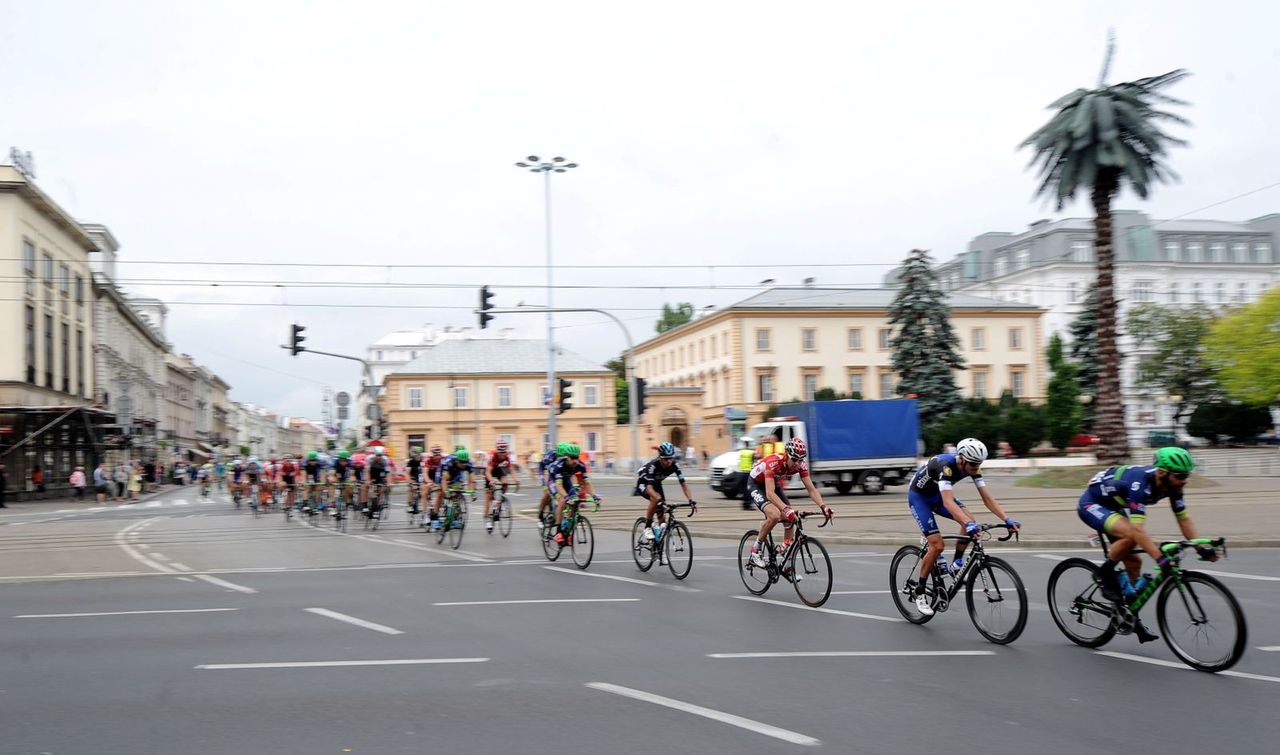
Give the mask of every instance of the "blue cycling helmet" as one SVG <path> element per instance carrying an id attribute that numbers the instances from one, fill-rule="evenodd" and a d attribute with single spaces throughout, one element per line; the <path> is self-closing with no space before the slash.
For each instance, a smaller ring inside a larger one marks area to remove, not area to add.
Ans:
<path id="1" fill-rule="evenodd" d="M 674 445 L 669 442 L 664 442 L 658 446 L 658 455 L 662 458 L 673 458 L 677 456 L 677 451 Z"/>

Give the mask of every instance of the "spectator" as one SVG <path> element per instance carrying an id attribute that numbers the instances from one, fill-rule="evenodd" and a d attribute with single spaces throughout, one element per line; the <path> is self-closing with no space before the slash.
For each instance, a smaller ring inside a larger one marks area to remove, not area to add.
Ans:
<path id="1" fill-rule="evenodd" d="M 686 465 L 691 468 L 696 467 L 697 459 L 697 454 L 695 448 L 691 445 L 686 447 L 685 454 Z"/>
<path id="2" fill-rule="evenodd" d="M 75 489 L 75 500 L 79 501 L 83 500 L 86 483 L 86 477 L 82 466 L 76 466 L 69 479 L 69 483 Z"/>
<path id="3" fill-rule="evenodd" d="M 109 486 L 110 482 L 105 463 L 101 461 L 93 472 L 93 480 L 97 502 L 104 503 L 109 493 Z"/>
<path id="4" fill-rule="evenodd" d="M 605 469 L 606 473 L 611 475 L 615 473 L 615 458 L 614 453 L 611 451 L 606 453 L 605 458 Z"/>
<path id="5" fill-rule="evenodd" d="M 128 478 L 128 470 L 124 463 L 116 465 L 113 474 L 113 480 L 115 484 L 115 501 L 120 502 L 125 500 L 125 495 Z"/>
<path id="6" fill-rule="evenodd" d="M 140 463 L 134 463 L 131 468 L 129 474 L 128 488 L 130 500 L 137 500 L 142 489 L 142 469 Z"/>
<path id="7" fill-rule="evenodd" d="M 45 488 L 44 474 L 40 464 L 35 464 L 30 474 L 31 482 L 35 491 L 35 496 L 36 500 L 43 499 Z"/>
<path id="8" fill-rule="evenodd" d="M 702 468 L 709 468 L 710 456 L 705 447 L 702 450 Z"/>
<path id="9" fill-rule="evenodd" d="M 148 491 L 153 492 L 156 488 L 156 466 L 153 460 L 148 460 L 144 466 L 144 482 Z"/>
<path id="10" fill-rule="evenodd" d="M 7 477 L 4 464 L 0 462 L 0 508 L 7 508 L 6 499 Z"/>

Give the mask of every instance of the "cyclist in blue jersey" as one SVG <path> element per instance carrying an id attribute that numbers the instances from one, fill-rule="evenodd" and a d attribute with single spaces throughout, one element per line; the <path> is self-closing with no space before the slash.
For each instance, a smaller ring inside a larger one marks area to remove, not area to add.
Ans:
<path id="1" fill-rule="evenodd" d="M 448 488 L 453 483 L 465 483 L 473 472 L 473 468 L 468 450 L 464 447 L 458 447 L 452 454 L 444 458 L 436 472 L 435 480 L 437 488 L 437 492 L 431 513 L 431 526 L 433 530 L 438 530 L 442 526 L 439 519 L 439 511 Z"/>
<path id="2" fill-rule="evenodd" d="M 555 449 L 548 450 L 540 460 L 537 465 L 540 482 L 544 488 L 539 507 L 539 522 L 541 526 L 545 514 L 551 508 L 554 491 L 547 477 L 548 470 L 556 461 L 564 456 L 565 448 L 569 445 L 565 442 L 559 442 Z"/>
<path id="3" fill-rule="evenodd" d="M 935 515 L 940 515 L 961 524 L 963 534 L 973 538 L 979 531 L 979 526 L 962 502 L 954 495 L 953 486 L 967 477 L 972 479 L 986 508 L 1012 528 L 1018 529 L 1021 524 L 1009 517 L 987 489 L 981 473 L 981 464 L 987 459 L 988 451 L 986 445 L 974 438 L 965 438 L 958 443 L 955 452 L 936 455 L 918 469 L 909 484 L 908 501 L 912 514 L 927 542 L 927 549 L 922 557 L 918 580 L 908 583 L 915 594 L 916 606 L 920 613 L 927 616 L 935 614 L 928 598 L 919 587 L 923 585 L 944 548 L 944 541 L 939 531 Z M 959 541 L 952 568 L 957 570 L 963 565 L 962 556 L 967 542 Z"/>
<path id="4" fill-rule="evenodd" d="M 561 488 L 564 493 L 557 508 L 555 541 L 560 545 L 565 545 L 566 541 L 561 526 L 569 499 L 578 498 L 595 497 L 586 466 L 580 459 L 580 447 L 572 443 L 565 443 L 563 449 L 565 455 L 551 464 L 546 473 L 548 494 L 552 496 L 559 494 L 557 488 Z"/>
<path id="5" fill-rule="evenodd" d="M 648 501 L 645 516 L 645 528 L 641 535 L 641 542 L 646 543 L 654 539 L 653 522 L 658 503 L 666 500 L 661 481 L 674 474 L 689 504 L 695 504 L 678 461 L 678 452 L 673 443 L 663 441 L 658 448 L 658 456 L 640 469 L 633 495 L 643 497 Z M 658 524 L 666 524 L 660 516 Z"/>

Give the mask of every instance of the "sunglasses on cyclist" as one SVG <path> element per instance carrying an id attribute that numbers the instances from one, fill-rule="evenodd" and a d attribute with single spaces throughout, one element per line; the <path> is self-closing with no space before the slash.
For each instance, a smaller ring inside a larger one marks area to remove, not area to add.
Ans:
<path id="1" fill-rule="evenodd" d="M 1186 472 L 1169 472 L 1170 476 L 1181 481 L 1188 479 L 1190 473 Z"/>

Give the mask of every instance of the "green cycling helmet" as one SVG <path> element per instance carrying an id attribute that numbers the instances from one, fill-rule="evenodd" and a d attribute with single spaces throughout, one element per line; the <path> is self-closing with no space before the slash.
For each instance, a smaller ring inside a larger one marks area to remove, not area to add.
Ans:
<path id="1" fill-rule="evenodd" d="M 350 459 L 351 454 L 350 451 L 344 449 L 344 450 L 339 451 L 337 455 L 339 459 Z"/>
<path id="2" fill-rule="evenodd" d="M 556 452 L 557 456 L 565 456 L 567 447 L 570 445 L 569 443 L 562 441 L 557 443 L 556 448 Z"/>
<path id="3" fill-rule="evenodd" d="M 317 451 L 309 451 L 306 456 L 307 460 L 312 461 L 317 460 L 319 455 Z"/>
<path id="4" fill-rule="evenodd" d="M 575 458 L 579 457 L 581 450 L 577 444 L 571 443 L 565 443 L 564 455 L 568 457 Z"/>
<path id="5" fill-rule="evenodd" d="M 1194 468 L 1194 462 L 1191 456 L 1185 449 L 1174 446 L 1167 446 L 1157 450 L 1154 455 L 1154 466 L 1172 472 L 1190 473 Z"/>
<path id="6" fill-rule="evenodd" d="M 463 447 L 458 447 L 453 454 L 455 459 L 458 461 L 465 462 L 469 461 L 469 453 L 467 449 Z"/>

